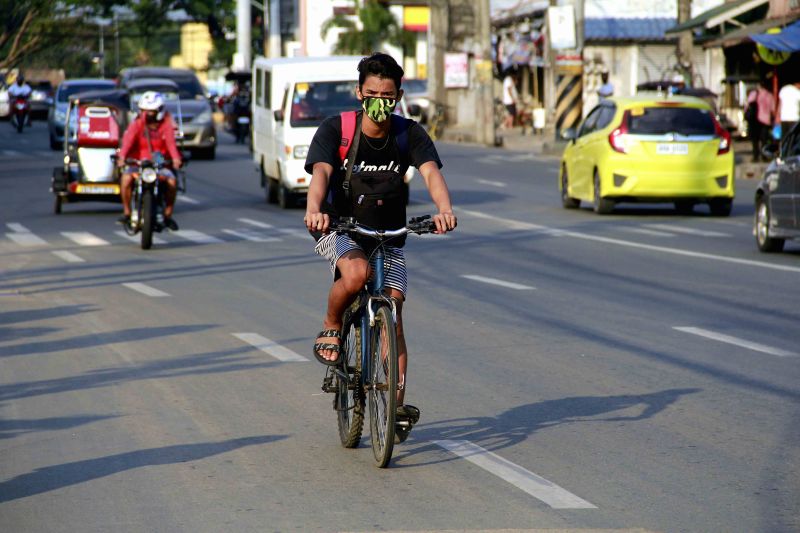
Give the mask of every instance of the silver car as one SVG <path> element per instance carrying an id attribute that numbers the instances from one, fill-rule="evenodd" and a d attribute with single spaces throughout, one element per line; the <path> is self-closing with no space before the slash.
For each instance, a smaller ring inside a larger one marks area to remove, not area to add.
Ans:
<path id="1" fill-rule="evenodd" d="M 50 146 L 52 150 L 59 150 L 63 148 L 64 132 L 65 126 L 64 122 L 68 105 L 69 97 L 74 94 L 89 91 L 114 89 L 115 85 L 115 81 L 97 78 L 86 78 L 84 79 L 76 79 L 66 80 L 59 84 L 53 99 L 54 100 L 48 111 L 48 123 L 50 142 Z"/>
<path id="2" fill-rule="evenodd" d="M 119 85 L 130 93 L 132 108 L 138 99 L 136 95 L 140 95 L 160 80 L 167 79 L 178 85 L 178 97 L 180 108 L 180 117 L 176 116 L 177 104 L 167 103 L 168 108 L 175 117 L 176 122 L 180 119 L 179 127 L 183 132 L 182 146 L 191 151 L 193 155 L 201 158 L 214 159 L 217 141 L 211 106 L 197 77 L 191 70 L 162 67 L 136 67 L 121 70 Z"/>

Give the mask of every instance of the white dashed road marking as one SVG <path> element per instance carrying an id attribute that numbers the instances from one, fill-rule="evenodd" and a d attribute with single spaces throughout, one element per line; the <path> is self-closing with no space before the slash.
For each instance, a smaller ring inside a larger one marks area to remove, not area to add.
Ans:
<path id="1" fill-rule="evenodd" d="M 304 362 L 309 361 L 309 359 L 291 350 L 282 346 L 267 338 L 255 333 L 233 333 L 232 335 L 237 338 L 265 353 L 283 362 Z"/>
<path id="2" fill-rule="evenodd" d="M 85 262 L 85 260 L 73 253 L 68 251 L 58 250 L 51 253 L 56 256 L 69 263 L 78 263 Z"/>
<path id="3" fill-rule="evenodd" d="M 9 229 L 14 232 L 25 233 L 30 233 L 29 229 L 23 225 L 19 223 L 8 223 L 6 224 Z"/>
<path id="4" fill-rule="evenodd" d="M 88 232 L 60 232 L 63 236 L 82 246 L 102 246 L 109 245 L 109 242 Z"/>
<path id="5" fill-rule="evenodd" d="M 652 236 L 665 237 L 674 237 L 674 234 L 661 231 L 659 231 L 642 228 L 621 227 L 620 229 L 625 231 L 643 234 Z"/>
<path id="6" fill-rule="evenodd" d="M 675 233 L 680 233 L 690 235 L 694 235 L 708 237 L 730 237 L 730 234 L 714 231 L 702 230 L 681 226 L 666 224 L 648 224 L 645 226 L 658 230 L 662 230 Z"/>
<path id="7" fill-rule="evenodd" d="M 239 218 L 238 221 L 247 224 L 260 228 L 265 229 L 273 228 L 274 227 L 270 224 L 255 220 L 247 218 Z"/>
<path id="8" fill-rule="evenodd" d="M 177 200 L 181 201 L 181 202 L 193 205 L 197 205 L 201 203 L 197 200 L 191 197 L 184 195 L 177 195 Z"/>
<path id="9" fill-rule="evenodd" d="M 202 244 L 220 243 L 224 241 L 217 238 L 203 233 L 198 231 L 192 230 L 181 230 L 173 233 L 176 235 L 187 240 L 197 243 Z"/>
<path id="10" fill-rule="evenodd" d="M 535 290 L 535 287 L 533 287 L 506 281 L 493 278 L 486 277 L 478 275 L 462 275 L 461 277 L 475 281 L 517 290 Z"/>
<path id="11" fill-rule="evenodd" d="M 782 357 L 796 357 L 800 354 L 749 341 L 735 337 L 695 327 L 673 327 L 673 329 L 687 333 L 696 335 L 725 343 L 734 345 L 756 351 Z"/>
<path id="12" fill-rule="evenodd" d="M 6 233 L 7 238 L 23 246 L 28 246 L 47 245 L 47 242 L 34 234 L 26 227 L 19 223 L 6 223 L 7 227 L 14 233 Z"/>
<path id="13" fill-rule="evenodd" d="M 468 441 L 460 440 L 438 440 L 433 443 L 499 477 L 555 509 L 593 509 L 597 507 L 544 478 L 481 447 Z"/>
<path id="14" fill-rule="evenodd" d="M 130 283 L 123 283 L 122 285 L 130 289 L 145 295 L 152 297 L 166 297 L 171 296 L 165 292 L 150 286 L 143 283 L 135 282 Z"/>
<path id="15" fill-rule="evenodd" d="M 238 230 L 226 229 L 221 230 L 227 234 L 232 235 L 241 239 L 256 242 L 275 242 L 283 240 L 276 237 L 270 237 L 249 229 L 240 229 Z"/>
<path id="16" fill-rule="evenodd" d="M 502 182 L 489 180 L 481 179 L 476 179 L 476 182 L 482 184 L 502 188 L 507 186 L 507 184 Z"/>

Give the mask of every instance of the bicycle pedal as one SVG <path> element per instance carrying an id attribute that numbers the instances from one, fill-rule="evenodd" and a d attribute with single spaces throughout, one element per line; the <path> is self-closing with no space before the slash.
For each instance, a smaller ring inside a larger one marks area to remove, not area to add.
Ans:
<path id="1" fill-rule="evenodd" d="M 329 375 L 324 378 L 323 383 L 321 388 L 323 392 L 328 393 L 334 393 L 338 392 L 338 387 L 333 384 L 333 376 Z"/>

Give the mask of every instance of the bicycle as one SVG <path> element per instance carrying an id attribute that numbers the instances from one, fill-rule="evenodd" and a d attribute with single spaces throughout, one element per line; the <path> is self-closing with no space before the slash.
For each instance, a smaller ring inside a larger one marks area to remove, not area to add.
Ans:
<path id="1" fill-rule="evenodd" d="M 344 314 L 341 343 L 338 364 L 328 367 L 322 386 L 324 392 L 334 394 L 333 407 L 336 412 L 341 444 L 346 448 L 354 448 L 359 445 L 364 424 L 365 404 L 369 406 L 371 441 L 376 466 L 386 468 L 391 458 L 394 444 L 404 441 L 419 415 L 396 420 L 399 371 L 396 331 L 396 302 L 383 291 L 386 270 L 384 245 L 390 240 L 410 233 L 421 234 L 435 232 L 436 228 L 429 215 L 410 219 L 406 227 L 395 230 L 375 230 L 359 224 L 352 218 L 344 218 L 330 226 L 331 231 L 361 235 L 375 239 L 377 244 L 372 254 L 376 260 L 373 275 Z"/>
<path id="2" fill-rule="evenodd" d="M 446 123 L 446 105 L 434 101 L 430 101 L 430 104 L 434 106 L 434 112 L 429 121 L 428 132 L 430 138 L 435 141 L 442 136 L 442 128 Z"/>

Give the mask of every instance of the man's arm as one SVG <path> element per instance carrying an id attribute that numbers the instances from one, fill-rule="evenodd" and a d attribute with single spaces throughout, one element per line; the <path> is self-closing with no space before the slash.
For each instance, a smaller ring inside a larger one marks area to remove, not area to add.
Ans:
<path id="1" fill-rule="evenodd" d="M 425 182 L 432 200 L 436 206 L 439 213 L 433 216 L 433 220 L 437 228 L 437 233 L 445 233 L 454 229 L 457 225 L 457 220 L 453 212 L 449 192 L 444 177 L 435 161 L 428 161 L 420 166 L 418 170 L 422 176 Z"/>
<path id="2" fill-rule="evenodd" d="M 164 121 L 163 127 L 165 128 L 164 136 L 168 151 L 172 160 L 172 164 L 175 169 L 182 167 L 182 156 L 176 145 L 175 132 L 175 124 L 171 116 L 168 115 Z"/>
<path id="3" fill-rule="evenodd" d="M 122 145 L 121 146 L 117 163 L 120 167 L 125 164 L 125 160 L 130 152 L 139 134 L 140 128 L 140 121 L 136 118 L 128 127 L 123 135 Z"/>
<path id="4" fill-rule="evenodd" d="M 307 207 L 304 219 L 307 227 L 310 231 L 319 231 L 326 232 L 329 226 L 330 220 L 328 215 L 321 212 L 321 207 L 327 193 L 330 177 L 334 171 L 333 166 L 328 163 L 322 162 L 318 162 L 313 164 L 312 176 L 307 195 Z"/>

